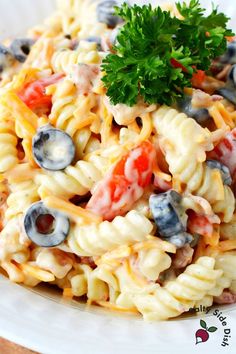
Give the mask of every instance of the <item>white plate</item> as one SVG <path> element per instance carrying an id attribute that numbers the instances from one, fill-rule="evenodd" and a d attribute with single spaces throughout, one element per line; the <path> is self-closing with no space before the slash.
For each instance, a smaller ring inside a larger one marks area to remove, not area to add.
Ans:
<path id="1" fill-rule="evenodd" d="M 211 350 L 217 353 L 222 352 L 233 353 L 236 346 L 236 334 L 232 332 L 236 324 L 236 306 L 228 306 L 217 309 L 222 312 L 227 324 L 224 328 L 219 319 L 214 314 L 212 309 L 209 315 L 158 323 L 145 323 L 141 318 L 113 313 L 97 308 L 86 309 L 83 305 L 79 305 L 73 301 L 67 303 L 54 293 L 42 290 L 29 290 L 21 286 L 11 283 L 0 275 L 0 335 L 8 339 L 44 354 L 123 354 L 132 353 L 136 354 L 179 353 L 207 353 Z M 49 16 L 55 4 L 53 0 L 0 0 L 0 34 L 1 38 L 12 36 L 22 33 L 31 26 L 38 23 L 45 17 Z M 203 317 L 208 326 L 214 326 L 218 328 L 216 332 L 212 333 L 208 341 L 197 345 L 195 343 L 195 331 L 200 328 L 199 321 Z M 220 5 L 220 9 L 233 18 L 232 24 L 236 22 L 236 7 L 233 0 L 219 0 L 214 2 Z M 225 349 L 221 346 L 225 328 L 231 330 L 229 345 Z M 207 0 L 201 2 L 208 8 L 211 2 Z"/>

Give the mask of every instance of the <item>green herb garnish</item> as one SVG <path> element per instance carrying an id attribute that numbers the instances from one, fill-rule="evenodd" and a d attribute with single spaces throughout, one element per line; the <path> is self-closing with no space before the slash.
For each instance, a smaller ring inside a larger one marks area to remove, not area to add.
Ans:
<path id="1" fill-rule="evenodd" d="M 102 68 L 105 73 L 103 81 L 107 89 L 107 94 L 113 104 L 123 103 L 131 106 L 135 104 L 140 95 L 147 104 L 156 103 L 171 105 L 179 97 L 183 97 L 183 87 L 191 87 L 191 79 L 193 74 L 197 69 L 208 70 L 213 59 L 223 54 L 226 49 L 227 42 L 225 37 L 234 35 L 232 31 L 226 28 L 229 18 L 222 13 L 218 13 L 217 8 L 213 8 L 210 16 L 204 16 L 205 9 L 200 8 L 199 0 L 191 0 L 189 5 L 177 3 L 177 7 L 184 20 L 171 16 L 170 12 L 164 11 L 160 7 L 154 8 L 150 5 L 128 7 L 125 3 L 120 8 L 116 8 L 116 12 L 125 22 L 117 37 L 117 42 L 113 49 L 115 53 L 107 55 L 103 62 Z"/>

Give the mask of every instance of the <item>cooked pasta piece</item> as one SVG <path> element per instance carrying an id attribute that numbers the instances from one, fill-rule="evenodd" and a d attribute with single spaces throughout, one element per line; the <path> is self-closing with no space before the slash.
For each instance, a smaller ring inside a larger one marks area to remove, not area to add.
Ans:
<path id="1" fill-rule="evenodd" d="M 38 173 L 35 179 L 37 185 L 39 185 L 38 192 L 41 198 L 45 198 L 46 196 L 53 195 L 63 198 L 69 199 L 75 195 L 84 195 L 91 190 L 95 183 L 99 181 L 102 177 L 101 172 L 91 163 L 86 161 L 80 160 L 73 166 L 69 166 L 63 171 L 50 172 Z"/>
<path id="2" fill-rule="evenodd" d="M 70 35 L 74 37 L 75 36 L 80 34 L 80 31 L 86 28 L 96 27 L 97 23 L 96 8 L 99 0 L 74 0 L 66 2 L 62 0 L 58 0 L 58 5 L 59 13 L 61 17 L 63 32 Z M 89 12 L 89 17 L 88 15 Z"/>
<path id="3" fill-rule="evenodd" d="M 170 281 L 163 287 L 157 285 L 150 293 L 138 293 L 127 292 L 120 295 L 117 299 L 117 304 L 123 306 L 132 304 L 140 311 L 146 320 L 161 320 L 177 316 L 194 306 L 195 302 L 203 298 L 207 293 L 210 290 L 215 286 L 217 279 L 221 276 L 222 272 L 221 270 L 214 270 L 214 259 L 209 257 L 200 257 L 196 263 L 188 266 L 185 271 L 176 278 L 176 280 Z"/>
<path id="4" fill-rule="evenodd" d="M 86 226 L 79 226 L 72 229 L 68 239 L 68 244 L 71 250 L 76 254 L 80 256 L 92 256 L 101 255 L 105 252 L 113 249 L 117 246 L 123 244 L 129 245 L 138 241 L 143 241 L 151 232 L 153 228 L 152 224 L 146 217 L 139 213 L 133 210 L 128 212 L 125 217 L 118 216 L 111 222 L 105 221 L 99 224 L 93 224 Z"/>
<path id="5" fill-rule="evenodd" d="M 212 305 L 214 301 L 214 297 L 218 297 L 223 293 L 224 289 L 230 289 L 234 290 L 234 286 L 236 279 L 236 273 L 235 269 L 236 265 L 236 252 L 232 251 L 232 252 L 219 253 L 216 255 L 216 259 L 215 268 L 216 269 L 223 271 L 222 276 L 219 278 L 217 280 L 214 288 L 209 291 L 208 292 L 205 299 L 202 301 L 207 302 L 208 306 Z M 198 302 L 201 303 L 201 301 Z"/>
<path id="6" fill-rule="evenodd" d="M 89 128 L 84 128 L 76 132 L 73 138 L 76 150 L 76 159 L 78 160 L 83 159 L 86 155 L 90 154 L 95 151 L 99 150 L 101 146 L 100 142 L 98 138 L 94 136 Z M 91 158 L 88 160 L 91 161 Z"/>
<path id="7" fill-rule="evenodd" d="M 209 130 L 203 128 L 193 119 L 187 117 L 184 113 L 180 113 L 176 110 L 172 108 L 166 106 L 162 106 L 158 109 L 152 113 L 154 125 L 157 131 L 163 138 L 163 145 L 166 149 L 166 153 L 178 153 L 181 157 L 186 158 L 186 154 L 193 154 L 191 157 L 194 161 L 199 162 L 203 162 L 206 157 L 206 151 L 213 149 L 211 134 Z"/>
<path id="8" fill-rule="evenodd" d="M 99 64 L 101 60 L 98 52 L 96 43 L 93 42 L 81 41 L 77 49 L 75 50 L 65 49 L 55 52 L 51 60 L 52 66 L 54 72 L 62 72 L 66 74 L 72 74 L 75 65 L 82 64 Z"/>
<path id="9" fill-rule="evenodd" d="M 5 215 L 6 219 L 10 219 L 20 214 L 24 213 L 25 210 L 33 203 L 39 200 L 38 190 L 38 186 L 31 180 L 27 180 L 29 181 L 25 181 L 18 183 L 13 183 L 9 184 L 10 194 L 8 198 L 7 199 L 7 207 L 8 207 L 5 213 Z"/>
<path id="10" fill-rule="evenodd" d="M 0 243 L 0 262 L 10 261 L 13 260 L 19 263 L 23 263 L 27 261 L 29 257 L 30 253 L 28 247 L 30 243 L 29 239 L 25 235 L 22 230 L 22 216 L 18 215 L 7 222 L 5 226 L 1 232 Z"/>
<path id="11" fill-rule="evenodd" d="M 210 132 L 199 125 L 192 119 L 187 117 L 184 113 L 179 113 L 175 110 L 167 107 L 162 107 L 153 114 L 154 124 L 159 134 L 161 134 L 163 141 L 162 143 L 166 153 L 166 161 L 168 162 L 170 171 L 176 183 L 180 182 L 180 190 L 185 187 L 186 191 L 204 198 L 212 204 L 214 212 L 220 214 L 223 221 L 228 222 L 231 220 L 235 207 L 235 199 L 232 190 L 227 186 L 223 185 L 221 174 L 218 169 L 212 169 L 204 163 L 206 156 L 206 152 L 212 149 Z"/>
<path id="12" fill-rule="evenodd" d="M 236 215 L 234 214 L 230 222 L 226 223 L 222 223 L 220 226 L 220 235 L 222 240 L 235 240 L 236 238 Z"/>
<path id="13" fill-rule="evenodd" d="M 0 171 L 1 173 L 5 172 L 15 166 L 18 162 L 18 154 L 17 145 L 18 141 L 14 128 L 14 124 L 12 121 L 2 120 L 0 118 Z"/>
<path id="14" fill-rule="evenodd" d="M 57 84 L 49 87 L 47 90 L 47 94 L 52 94 L 52 109 L 49 118 L 50 123 L 57 128 L 61 129 L 65 131 L 73 137 L 77 132 L 84 128 L 93 124 L 98 118 L 96 114 L 92 112 L 92 109 L 96 107 L 97 103 L 96 95 L 91 94 L 87 97 L 83 95 L 78 95 L 76 87 L 74 83 L 70 80 L 65 79 Z"/>

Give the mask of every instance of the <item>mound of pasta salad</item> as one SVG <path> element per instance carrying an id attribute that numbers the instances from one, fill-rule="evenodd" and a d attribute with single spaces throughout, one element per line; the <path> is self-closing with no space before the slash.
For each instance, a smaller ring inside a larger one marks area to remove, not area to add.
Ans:
<path id="1" fill-rule="evenodd" d="M 214 6 L 208 16 L 198 0 L 192 0 L 162 7 L 149 4 L 142 6 L 126 4 L 118 6 L 115 0 L 59 0 L 57 11 L 42 24 L 30 29 L 26 37 L 5 40 L 0 45 L 0 267 L 11 281 L 33 287 L 41 283 L 49 283 L 61 289 L 64 297 L 76 299 L 117 311 L 139 313 L 147 320 L 163 320 L 178 316 L 195 307 L 236 302 L 236 215 L 235 211 L 236 175 L 236 38 L 227 25 L 229 19 Z"/>

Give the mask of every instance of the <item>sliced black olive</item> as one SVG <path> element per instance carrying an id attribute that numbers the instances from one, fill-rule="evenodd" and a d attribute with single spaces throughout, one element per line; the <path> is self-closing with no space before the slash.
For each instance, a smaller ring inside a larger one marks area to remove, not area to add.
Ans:
<path id="1" fill-rule="evenodd" d="M 186 232 L 183 232 L 173 236 L 172 235 L 169 239 L 168 237 L 168 241 L 175 245 L 177 248 L 181 248 L 182 247 L 187 243 L 191 243 L 193 240 L 193 236 Z"/>
<path id="2" fill-rule="evenodd" d="M 234 65 L 233 65 L 228 74 L 227 81 L 228 84 L 231 85 L 233 86 L 231 87 L 236 87 L 236 64 Z"/>
<path id="3" fill-rule="evenodd" d="M 220 61 L 225 64 L 236 64 L 236 41 L 231 41 L 233 42 L 229 42 L 227 46 L 227 49 L 224 55 L 220 57 Z"/>
<path id="4" fill-rule="evenodd" d="M 226 85 L 224 87 L 217 90 L 217 93 L 225 98 L 231 102 L 235 105 L 236 105 L 236 64 L 232 66 L 232 67 L 228 74 Z"/>
<path id="5" fill-rule="evenodd" d="M 39 129 L 37 133 L 33 138 L 32 148 L 35 160 L 39 166 L 47 170 L 55 171 L 62 170 L 72 163 L 75 155 L 75 147 L 72 138 L 68 134 L 63 131 L 59 129 L 53 128 L 50 124 Z"/>
<path id="6" fill-rule="evenodd" d="M 30 240 L 39 246 L 44 247 L 54 247 L 62 243 L 66 238 L 69 233 L 70 227 L 70 223 L 68 217 L 62 213 L 61 213 L 56 210 L 45 207 L 44 202 L 38 202 L 31 205 L 27 211 L 24 217 L 24 225 L 25 231 Z M 45 225 L 45 221 L 48 221 L 48 225 Z"/>
<path id="7" fill-rule="evenodd" d="M 229 168 L 220 162 L 216 160 L 214 160 L 210 159 L 206 161 L 207 166 L 208 166 L 212 169 L 218 169 L 220 171 L 222 178 L 224 184 L 226 185 L 230 185 L 232 184 L 232 180 Z"/>
<path id="8" fill-rule="evenodd" d="M 118 5 L 118 4 L 116 1 L 112 0 L 107 0 L 100 2 L 97 7 L 97 17 L 98 21 L 106 24 L 110 27 L 113 28 L 117 26 L 118 24 L 122 22 L 121 18 L 119 16 L 115 16 L 115 11 L 114 7 Z"/>
<path id="9" fill-rule="evenodd" d="M 155 222 L 158 228 L 158 232 L 162 238 L 167 239 L 178 247 L 182 247 L 183 245 L 192 241 L 192 236 L 186 233 L 186 224 L 183 220 L 183 212 L 182 208 L 180 204 L 182 198 L 181 195 L 173 190 L 156 195 L 151 195 L 149 201 L 150 209 L 152 213 Z"/>
<path id="10" fill-rule="evenodd" d="M 185 96 L 184 99 L 180 100 L 178 104 L 181 111 L 187 115 L 189 117 L 194 119 L 200 124 L 202 124 L 206 122 L 210 117 L 208 110 L 204 108 L 198 109 L 199 108 L 194 108 L 191 103 L 192 99 L 192 97 L 190 96 Z"/>
<path id="11" fill-rule="evenodd" d="M 11 52 L 8 48 L 1 44 L 0 45 L 0 72 L 1 72 L 5 69 L 13 64 L 14 60 L 14 58 Z"/>
<path id="12" fill-rule="evenodd" d="M 221 95 L 223 97 L 235 105 L 236 105 L 236 90 L 232 88 L 222 87 L 224 88 L 222 88 L 218 90 L 217 89 L 217 94 Z"/>
<path id="13" fill-rule="evenodd" d="M 11 44 L 10 48 L 15 59 L 21 63 L 25 62 L 33 44 L 34 44 L 34 40 L 26 38 L 22 38 L 20 39 L 15 39 Z"/>
<path id="14" fill-rule="evenodd" d="M 99 37 L 92 36 L 85 39 L 85 40 L 89 42 L 92 42 L 97 44 L 97 47 L 98 51 L 102 51 L 101 40 L 101 38 Z"/>

